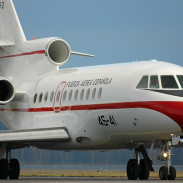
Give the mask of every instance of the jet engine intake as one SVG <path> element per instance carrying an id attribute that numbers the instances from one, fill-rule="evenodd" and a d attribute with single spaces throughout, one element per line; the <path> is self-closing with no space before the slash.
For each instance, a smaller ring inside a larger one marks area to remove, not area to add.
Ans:
<path id="1" fill-rule="evenodd" d="M 8 80 L 4 78 L 0 78 L 0 105 L 4 105 L 8 103 L 14 98 L 15 92 L 13 84 Z"/>
<path id="2" fill-rule="evenodd" d="M 67 62 L 70 57 L 71 51 L 69 44 L 65 41 L 61 39 L 57 38 L 59 39 L 54 39 L 52 40 L 48 43 L 45 52 L 46 50 L 46 54 L 48 58 L 48 59 L 52 64 L 57 65 L 59 66 L 65 64 L 63 63 Z"/>

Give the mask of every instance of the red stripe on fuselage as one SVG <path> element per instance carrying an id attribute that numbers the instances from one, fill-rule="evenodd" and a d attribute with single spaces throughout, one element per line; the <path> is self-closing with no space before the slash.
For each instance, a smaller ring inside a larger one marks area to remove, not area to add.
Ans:
<path id="1" fill-rule="evenodd" d="M 63 106 L 61 107 L 61 111 L 65 111 L 72 110 L 70 111 L 89 110 L 98 110 L 117 109 L 137 108 L 143 108 L 152 110 L 157 111 L 167 116 L 176 122 L 181 128 L 183 131 L 183 102 L 173 101 L 145 101 L 143 102 L 127 102 L 117 103 L 97 104 L 82 105 L 68 106 Z M 24 112 L 49 112 L 54 111 L 53 107 L 43 107 L 39 108 L 35 108 L 19 109 L 9 109 L 5 108 L 0 109 L 0 111 L 5 111 Z"/>
<path id="2" fill-rule="evenodd" d="M 7 58 L 17 57 L 22 56 L 30 55 L 39 54 L 44 54 L 45 52 L 45 50 L 37 50 L 39 51 L 34 51 L 23 53 L 11 55 L 4 56 L 0 57 L 0 59 Z"/>

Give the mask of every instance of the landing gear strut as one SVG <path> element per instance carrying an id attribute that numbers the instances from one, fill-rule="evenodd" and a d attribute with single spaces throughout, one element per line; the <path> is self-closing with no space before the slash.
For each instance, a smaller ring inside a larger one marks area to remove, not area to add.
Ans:
<path id="1" fill-rule="evenodd" d="M 172 165 L 171 167 L 171 162 L 172 152 L 171 154 L 172 146 L 172 142 L 170 141 L 168 141 L 165 147 L 165 151 L 164 148 L 162 152 L 164 158 L 161 159 L 161 160 L 166 162 L 165 166 L 162 166 L 159 171 L 159 176 L 161 180 L 175 180 L 176 176 L 176 170 Z"/>
<path id="2" fill-rule="evenodd" d="M 127 168 L 127 175 L 129 180 L 137 180 L 138 177 L 141 180 L 148 180 L 150 171 L 154 171 L 154 169 L 152 165 L 152 161 L 150 157 L 148 155 L 143 145 L 140 145 L 139 147 L 135 149 L 136 157 L 136 159 L 131 159 L 128 161 Z M 144 159 L 140 159 L 140 153 L 142 154 Z"/>
<path id="3" fill-rule="evenodd" d="M 20 171 L 20 167 L 19 163 L 17 159 L 11 159 L 11 149 L 7 148 L 6 153 L 6 159 L 1 159 L 0 162 L 0 179 L 7 179 L 9 176 L 9 179 L 18 179 L 19 177 Z"/>

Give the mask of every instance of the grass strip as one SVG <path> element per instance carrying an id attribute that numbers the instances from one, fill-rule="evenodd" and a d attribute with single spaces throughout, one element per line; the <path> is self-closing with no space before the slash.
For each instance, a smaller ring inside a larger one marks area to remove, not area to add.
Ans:
<path id="1" fill-rule="evenodd" d="M 116 170 L 99 170 L 101 171 L 93 170 L 57 170 L 39 169 L 22 169 L 20 172 L 20 176 L 23 177 L 122 177 L 127 178 L 126 171 Z M 150 172 L 150 178 L 158 178 L 159 176 L 159 172 L 157 171 L 153 172 Z M 183 171 L 177 171 L 177 178 L 183 178 Z"/>

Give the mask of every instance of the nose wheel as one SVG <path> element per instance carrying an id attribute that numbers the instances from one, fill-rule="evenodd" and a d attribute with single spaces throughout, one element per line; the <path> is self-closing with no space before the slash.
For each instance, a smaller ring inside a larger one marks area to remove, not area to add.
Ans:
<path id="1" fill-rule="evenodd" d="M 159 176 L 161 180 L 167 180 L 168 178 L 168 167 L 164 166 L 162 166 L 159 171 Z"/>
<path id="2" fill-rule="evenodd" d="M 166 179 L 171 180 L 175 180 L 176 176 L 176 171 L 175 167 L 171 166 L 169 167 L 169 171 L 167 166 L 162 166 L 159 171 L 159 176 L 161 180 L 168 180 Z"/>

